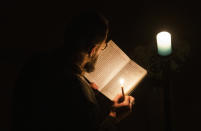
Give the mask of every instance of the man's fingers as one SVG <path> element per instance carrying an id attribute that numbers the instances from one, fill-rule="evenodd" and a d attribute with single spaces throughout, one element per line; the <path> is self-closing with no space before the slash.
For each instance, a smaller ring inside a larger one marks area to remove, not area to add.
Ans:
<path id="1" fill-rule="evenodd" d="M 130 111 L 132 111 L 132 108 L 135 103 L 135 98 L 131 96 L 130 97 L 130 102 L 129 107 L 130 105 Z"/>
<path id="2" fill-rule="evenodd" d="M 130 96 L 125 96 L 125 100 L 124 101 L 126 105 L 129 105 L 130 101 Z"/>
<path id="3" fill-rule="evenodd" d="M 131 96 L 126 96 L 128 95 L 125 96 L 123 101 L 119 102 L 120 100 L 120 98 L 121 100 L 123 96 L 121 95 L 123 94 L 119 94 L 115 97 L 114 102 L 116 107 L 127 107 L 131 109 L 134 103 L 135 99 L 135 98 Z"/>
<path id="4" fill-rule="evenodd" d="M 130 97 L 130 102 L 131 104 L 135 104 L 135 98 L 131 96 Z"/>
<path id="5" fill-rule="evenodd" d="M 125 96 L 124 100 L 118 104 L 122 105 L 120 106 L 129 106 L 130 102 L 130 97 L 129 96 Z"/>
<path id="6" fill-rule="evenodd" d="M 120 101 L 118 100 L 124 96 L 122 94 L 118 94 L 114 99 L 115 102 Z"/>

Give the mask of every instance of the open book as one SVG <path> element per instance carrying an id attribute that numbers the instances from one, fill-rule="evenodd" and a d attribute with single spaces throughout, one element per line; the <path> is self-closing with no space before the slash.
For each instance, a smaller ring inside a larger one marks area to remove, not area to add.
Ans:
<path id="1" fill-rule="evenodd" d="M 91 82 L 94 82 L 99 87 L 98 90 L 107 97 L 111 100 L 113 100 L 116 95 L 121 93 L 121 85 L 119 80 L 124 79 L 123 87 L 124 89 L 125 94 L 130 94 L 147 74 L 147 71 L 142 67 L 128 57 L 111 39 L 107 44 L 108 44 L 107 48 L 101 52 L 99 56 L 95 67 L 95 71 L 90 73 L 85 73 L 85 77 Z"/>

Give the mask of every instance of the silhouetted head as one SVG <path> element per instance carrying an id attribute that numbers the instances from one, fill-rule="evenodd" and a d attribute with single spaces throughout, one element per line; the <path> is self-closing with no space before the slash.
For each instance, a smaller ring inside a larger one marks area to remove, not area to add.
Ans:
<path id="1" fill-rule="evenodd" d="M 92 72 L 93 70 L 99 54 L 101 50 L 102 49 L 106 47 L 106 42 L 107 36 L 109 29 L 108 25 L 108 21 L 101 13 L 92 11 L 88 11 L 80 14 L 74 17 L 70 25 L 65 31 L 64 40 L 65 48 L 67 48 L 68 53 L 71 57 L 72 63 L 73 63 L 77 66 L 83 70 L 88 72 Z"/>

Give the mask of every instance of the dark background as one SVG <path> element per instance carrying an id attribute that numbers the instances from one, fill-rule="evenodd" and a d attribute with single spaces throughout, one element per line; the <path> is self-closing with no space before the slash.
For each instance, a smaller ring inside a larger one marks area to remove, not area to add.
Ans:
<path id="1" fill-rule="evenodd" d="M 85 0 L 81 1 L 52 2 L 48 1 L 44 2 L 40 1 L 9 1 L 0 2 L 0 18 L 1 24 L 0 28 L 1 32 L 0 41 L 0 130 L 9 131 L 11 119 L 11 105 L 12 91 L 15 86 L 15 81 L 18 75 L 18 71 L 25 60 L 33 53 L 39 51 L 45 51 L 50 49 L 57 48 L 63 44 L 63 32 L 64 24 L 68 22 L 74 14 L 78 13 L 85 9 L 94 8 L 101 10 L 106 16 L 110 22 L 112 38 L 134 61 L 137 52 L 133 52 L 138 45 L 146 47 L 151 44 L 156 44 L 155 39 L 157 33 L 165 29 L 171 33 L 175 43 L 180 43 L 178 49 L 182 49 L 184 43 L 190 47 L 190 51 L 179 71 L 170 76 L 172 81 L 172 91 L 171 89 L 172 100 L 171 115 L 172 129 L 176 131 L 196 130 L 200 130 L 201 106 L 201 102 L 200 75 L 201 71 L 200 66 L 200 25 L 200 14 L 199 3 L 192 1 L 119 1 L 115 0 L 101 1 L 93 1 Z M 142 131 L 161 131 L 165 129 L 164 112 L 163 89 L 152 85 L 149 80 L 145 79 L 142 84 L 134 93 L 136 100 L 136 104 L 133 113 L 119 125 L 119 129 L 125 131 L 129 130 Z M 148 57 L 150 54 L 144 51 L 144 55 Z M 137 61 L 140 63 L 140 59 Z"/>

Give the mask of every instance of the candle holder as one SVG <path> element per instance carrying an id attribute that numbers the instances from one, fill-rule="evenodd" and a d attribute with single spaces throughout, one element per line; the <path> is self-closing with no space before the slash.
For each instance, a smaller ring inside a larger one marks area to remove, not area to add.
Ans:
<path id="1" fill-rule="evenodd" d="M 188 43 L 189 42 L 183 41 L 174 41 L 172 47 L 172 52 L 170 55 L 166 56 L 160 56 L 157 51 L 156 43 L 152 43 L 145 45 L 140 45 L 135 48 L 131 56 L 134 60 L 145 68 L 148 72 L 148 86 L 152 88 L 154 93 L 155 92 L 162 93 L 163 98 L 164 120 L 164 130 L 167 131 L 173 131 L 174 129 L 174 121 L 172 117 L 173 109 L 173 97 L 174 99 L 172 88 L 172 81 L 175 73 L 179 73 L 187 60 L 188 60 L 190 52 L 190 47 Z"/>

